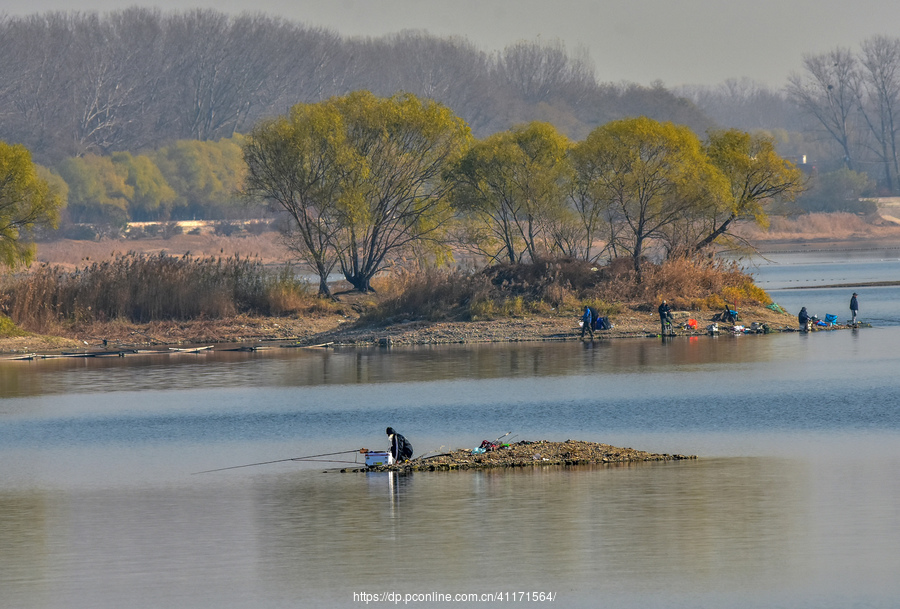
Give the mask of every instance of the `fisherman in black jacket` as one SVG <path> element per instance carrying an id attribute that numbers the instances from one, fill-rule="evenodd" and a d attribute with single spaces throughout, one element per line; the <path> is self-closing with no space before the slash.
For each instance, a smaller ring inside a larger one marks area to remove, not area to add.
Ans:
<path id="1" fill-rule="evenodd" d="M 405 437 L 397 432 L 391 427 L 387 427 L 386 432 L 391 442 L 390 452 L 395 462 L 402 462 L 407 461 L 413 456 L 413 447 Z"/>
<path id="2" fill-rule="evenodd" d="M 807 311 L 806 307 L 802 307 L 800 312 L 798 315 L 798 321 L 801 331 L 808 331 L 809 327 L 810 317 Z"/>
<path id="3" fill-rule="evenodd" d="M 658 309 L 661 325 L 661 332 L 662 336 L 667 334 L 667 322 L 671 323 L 670 322 L 671 318 L 671 309 L 665 300 L 664 299 Z"/>

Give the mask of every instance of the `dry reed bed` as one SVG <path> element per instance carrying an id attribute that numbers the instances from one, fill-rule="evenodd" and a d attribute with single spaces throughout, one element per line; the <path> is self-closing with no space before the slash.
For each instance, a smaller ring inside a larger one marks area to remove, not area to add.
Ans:
<path id="1" fill-rule="evenodd" d="M 4 277 L 0 281 L 0 312 L 28 331 L 45 334 L 78 324 L 103 323 L 122 321 L 143 324 L 155 321 L 224 319 L 243 314 L 270 316 L 318 310 L 326 305 L 309 291 L 308 284 L 297 279 L 290 265 L 275 270 L 264 267 L 260 261 L 237 257 L 196 259 L 188 256 L 142 255 L 130 253 L 70 271 L 62 267 L 44 265 L 25 273 Z"/>

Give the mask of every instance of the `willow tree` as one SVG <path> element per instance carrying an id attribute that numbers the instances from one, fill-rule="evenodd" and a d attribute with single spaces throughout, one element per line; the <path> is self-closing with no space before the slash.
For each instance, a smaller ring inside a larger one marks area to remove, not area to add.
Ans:
<path id="1" fill-rule="evenodd" d="M 734 129 L 711 132 L 706 143 L 706 153 L 713 165 L 721 172 L 727 183 L 727 189 L 711 195 L 713 204 L 705 209 L 704 220 L 707 230 L 697 241 L 694 250 L 699 251 L 722 237 L 727 235 L 736 222 L 751 221 L 765 227 L 768 221 L 764 206 L 777 199 L 792 200 L 803 191 L 805 183 L 803 173 L 791 163 L 777 154 L 773 140 L 765 135 L 754 135 Z"/>
<path id="2" fill-rule="evenodd" d="M 41 170 L 32 162 L 30 153 L 24 146 L 7 144 L 0 140 L 0 264 L 11 268 L 20 263 L 28 263 L 33 259 L 35 248 L 33 238 L 33 230 L 40 226 L 56 227 L 59 217 L 59 211 L 64 204 L 64 196 L 58 184 L 42 174 Z"/>
<path id="3" fill-rule="evenodd" d="M 449 185 L 442 178 L 447 166 L 459 156 L 469 142 L 469 127 L 445 106 L 407 94 L 382 99 L 367 92 L 358 92 L 316 104 L 295 106 L 288 117 L 263 123 L 252 132 L 244 153 L 249 173 L 245 192 L 263 198 L 286 210 L 293 220 L 284 235 L 311 262 L 320 278 L 320 292 L 328 293 L 326 276 L 338 264 L 345 279 L 359 291 L 370 291 L 372 277 L 410 253 L 428 248 L 437 257 L 447 254 L 444 234 L 453 215 L 448 199 Z"/>
<path id="4" fill-rule="evenodd" d="M 514 264 L 526 259 L 537 260 L 552 244 L 567 213 L 566 202 L 570 172 L 567 154 L 570 147 L 569 140 L 550 124 L 535 122 L 492 135 L 473 145 L 448 176 L 455 185 L 454 201 L 469 227 L 467 246 L 493 259 L 502 259 Z"/>
<path id="5" fill-rule="evenodd" d="M 291 109 L 288 115 L 263 122 L 256 126 L 248 137 L 244 147 L 244 159 L 248 169 L 243 193 L 264 200 L 274 209 L 285 212 L 291 220 L 282 227 L 283 242 L 315 271 L 319 279 L 319 294 L 328 297 L 332 296 L 327 281 L 338 260 L 335 245 L 336 236 L 342 228 L 342 198 L 346 192 L 344 181 L 346 176 L 360 170 L 359 159 L 348 144 L 342 116 L 332 104 L 298 104 Z"/>
<path id="6" fill-rule="evenodd" d="M 580 161 L 576 166 L 577 180 L 589 189 L 597 205 L 602 207 L 613 225 L 617 246 L 631 257 L 638 282 L 642 277 L 642 264 L 650 244 L 667 237 L 667 231 L 687 217 L 692 217 L 709 199 L 709 191 L 721 178 L 704 153 L 700 140 L 686 127 L 642 117 L 615 121 L 597 128 L 575 147 Z"/>
<path id="7" fill-rule="evenodd" d="M 429 248 L 438 259 L 448 254 L 445 235 L 454 216 L 448 197 L 451 185 L 442 179 L 446 170 L 465 150 L 471 137 L 468 125 L 445 106 L 430 100 L 421 100 L 408 93 L 381 99 L 368 92 L 355 93 L 328 101 L 342 116 L 347 144 L 360 162 L 357 168 L 343 176 L 339 227 L 334 242 L 341 270 L 346 280 L 359 291 L 371 291 L 371 278 L 414 249 Z"/>

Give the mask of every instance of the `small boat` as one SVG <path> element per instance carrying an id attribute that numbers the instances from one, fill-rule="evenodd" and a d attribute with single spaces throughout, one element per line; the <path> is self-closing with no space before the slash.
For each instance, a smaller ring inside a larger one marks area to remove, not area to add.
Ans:
<path id="1" fill-rule="evenodd" d="M 211 344 L 210 346 L 197 347 L 185 348 L 181 348 L 169 347 L 170 351 L 177 353 L 198 353 L 213 349 Z"/>

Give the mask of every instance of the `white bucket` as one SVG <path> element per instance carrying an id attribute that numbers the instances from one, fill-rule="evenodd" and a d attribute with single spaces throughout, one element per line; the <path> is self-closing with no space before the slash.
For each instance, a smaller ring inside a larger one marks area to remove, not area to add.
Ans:
<path id="1" fill-rule="evenodd" d="M 392 455 L 388 452 L 377 452 L 371 451 L 366 453 L 365 454 L 365 463 L 367 467 L 373 467 L 389 465 L 393 464 L 394 462 Z"/>

